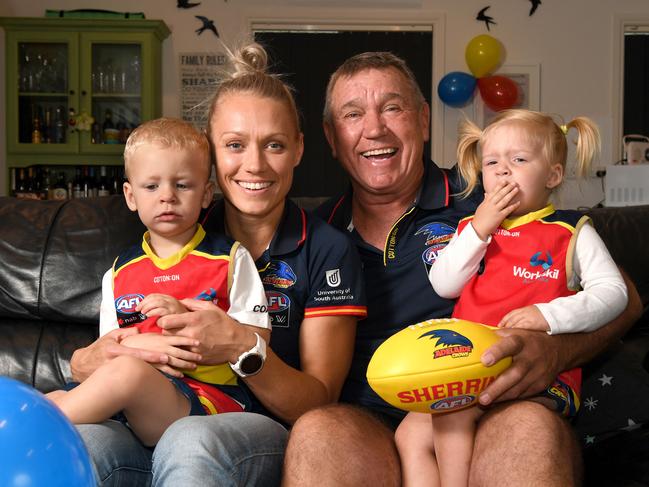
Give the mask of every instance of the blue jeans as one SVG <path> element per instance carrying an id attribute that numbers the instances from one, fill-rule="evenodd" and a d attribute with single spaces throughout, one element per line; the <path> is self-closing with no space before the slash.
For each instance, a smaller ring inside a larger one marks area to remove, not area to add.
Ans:
<path id="1" fill-rule="evenodd" d="M 169 427 L 156 446 L 154 452 L 142 446 L 135 436 L 121 423 L 113 421 L 95 425 L 79 425 L 78 429 L 93 459 L 101 486 L 138 486 L 178 487 L 194 485 L 207 486 L 279 486 L 287 437 L 286 429 L 270 418 L 252 413 L 224 413 L 210 416 L 191 416 L 180 419 Z"/>

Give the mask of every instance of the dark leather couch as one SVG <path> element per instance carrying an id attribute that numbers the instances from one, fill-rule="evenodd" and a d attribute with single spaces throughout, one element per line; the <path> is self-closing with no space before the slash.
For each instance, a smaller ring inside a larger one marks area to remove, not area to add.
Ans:
<path id="1" fill-rule="evenodd" d="M 29 384 L 44 392 L 58 388 L 70 378 L 69 358 L 74 350 L 93 341 L 97 335 L 101 277 L 119 251 L 140 240 L 144 229 L 136 215 L 128 210 L 121 196 L 67 201 L 26 201 L 0 196 L 0 375 L 9 376 Z M 583 444 L 586 463 L 586 486 L 649 486 L 649 363 L 649 315 L 645 315 L 620 343 L 612 344 L 611 349 L 586 367 L 581 414 L 574 425 Z M 590 211 L 596 226 L 617 261 L 632 277 L 646 307 L 649 302 L 649 206 L 612 209 L 606 208 Z"/>

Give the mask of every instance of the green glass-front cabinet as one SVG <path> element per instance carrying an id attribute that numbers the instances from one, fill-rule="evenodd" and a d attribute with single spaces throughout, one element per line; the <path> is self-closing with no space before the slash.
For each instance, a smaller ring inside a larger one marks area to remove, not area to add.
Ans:
<path id="1" fill-rule="evenodd" d="M 6 132 L 7 169 L 37 165 L 122 165 L 123 142 L 132 129 L 143 121 L 158 117 L 161 113 L 161 43 L 171 33 L 163 21 L 131 19 L 122 20 L 45 18 L 0 18 L 0 25 L 6 32 Z M 87 123 L 90 116 L 94 117 L 95 124 Z"/>

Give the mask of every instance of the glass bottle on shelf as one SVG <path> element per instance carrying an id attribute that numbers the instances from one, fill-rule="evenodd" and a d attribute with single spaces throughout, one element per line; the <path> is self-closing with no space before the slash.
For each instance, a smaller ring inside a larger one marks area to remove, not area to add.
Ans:
<path id="1" fill-rule="evenodd" d="M 112 190 L 112 194 L 123 194 L 123 185 L 124 181 L 123 172 L 123 167 L 113 167 Z"/>
<path id="2" fill-rule="evenodd" d="M 105 71 L 106 81 L 105 86 L 107 92 L 112 93 L 116 92 L 117 84 L 117 76 L 116 72 L 115 67 L 112 60 L 110 60 L 105 67 Z"/>
<path id="3" fill-rule="evenodd" d="M 120 143 L 125 144 L 127 140 L 130 133 L 130 130 L 126 121 L 123 110 L 120 109 L 117 123 L 116 128 L 118 131 L 118 139 Z"/>
<path id="4" fill-rule="evenodd" d="M 34 87 L 34 68 L 32 60 L 28 52 L 26 52 L 22 58 L 20 68 L 20 91 L 25 92 L 29 92 L 33 91 Z"/>
<path id="5" fill-rule="evenodd" d="M 100 166 L 100 176 L 97 187 L 97 196 L 102 197 L 110 195 L 110 183 L 108 179 L 107 172 L 107 166 Z"/>
<path id="6" fill-rule="evenodd" d="M 129 73 L 130 81 L 130 86 L 129 93 L 140 94 L 141 72 L 141 66 L 140 59 L 139 55 L 135 54 L 132 59 L 130 65 Z"/>
<path id="7" fill-rule="evenodd" d="M 20 168 L 18 171 L 18 176 L 16 182 L 16 189 L 14 195 L 18 198 L 24 198 L 26 194 L 27 190 L 27 184 L 25 172 L 25 168 Z"/>
<path id="8" fill-rule="evenodd" d="M 53 143 L 54 141 L 53 136 L 52 111 L 51 107 L 47 107 L 45 110 L 45 116 L 43 125 L 42 130 L 42 141 L 45 143 Z"/>
<path id="9" fill-rule="evenodd" d="M 66 124 L 64 116 L 65 110 L 64 106 L 58 106 L 55 111 L 54 121 L 53 138 L 53 142 L 59 144 L 65 143 L 65 134 Z"/>
<path id="10" fill-rule="evenodd" d="M 102 126 L 103 136 L 103 143 L 108 144 L 119 144 L 119 134 L 112 119 L 112 112 L 110 109 L 106 109 L 104 119 Z"/>
<path id="11" fill-rule="evenodd" d="M 58 92 L 62 92 L 66 91 L 67 83 L 67 66 L 61 62 L 59 58 L 55 54 L 50 63 L 51 68 L 53 75 L 54 91 Z"/>
<path id="12" fill-rule="evenodd" d="M 17 185 L 17 172 L 16 168 L 12 167 L 11 169 L 10 167 L 10 190 L 9 195 L 11 196 L 15 196 Z"/>
<path id="13" fill-rule="evenodd" d="M 101 144 L 102 142 L 102 130 L 98 122 L 95 121 L 92 125 L 91 128 L 91 143 L 94 144 Z"/>
<path id="14" fill-rule="evenodd" d="M 48 199 L 49 195 L 51 182 L 50 179 L 49 168 L 45 167 L 46 168 L 40 168 L 37 170 L 41 173 L 39 189 L 39 198 L 44 200 Z"/>
<path id="15" fill-rule="evenodd" d="M 31 144 L 40 144 L 42 141 L 41 122 L 37 113 L 33 120 L 33 124 L 31 139 Z"/>
<path id="16" fill-rule="evenodd" d="M 47 91 L 56 92 L 56 74 L 53 69 L 50 59 L 47 57 L 43 57 L 42 61 L 41 72 L 41 81 L 42 91 Z"/>
<path id="17" fill-rule="evenodd" d="M 98 65 L 94 71 L 93 69 L 93 78 L 94 76 L 93 89 L 98 93 L 104 93 L 107 91 L 106 86 L 106 80 L 105 71 L 103 65 Z"/>
<path id="18" fill-rule="evenodd" d="M 117 67 L 116 74 L 117 78 L 117 82 L 116 91 L 122 94 L 127 92 L 127 75 L 126 70 L 123 64 L 121 64 Z"/>
<path id="19" fill-rule="evenodd" d="M 64 200 L 68 198 L 68 194 L 67 187 L 65 179 L 65 173 L 62 171 L 58 173 L 57 181 L 50 190 L 49 198 L 55 200 Z"/>
<path id="20" fill-rule="evenodd" d="M 33 199 L 39 199 L 39 195 L 40 183 L 36 172 L 34 168 L 30 166 L 27 169 L 26 192 L 26 198 Z"/>
<path id="21" fill-rule="evenodd" d="M 96 197 L 98 194 L 98 190 L 96 182 L 95 173 L 95 168 L 93 167 L 84 166 L 84 197 Z"/>
<path id="22" fill-rule="evenodd" d="M 75 169 L 75 176 L 72 182 L 72 199 L 76 199 L 84 197 L 83 191 L 83 187 L 82 168 L 77 166 Z"/>

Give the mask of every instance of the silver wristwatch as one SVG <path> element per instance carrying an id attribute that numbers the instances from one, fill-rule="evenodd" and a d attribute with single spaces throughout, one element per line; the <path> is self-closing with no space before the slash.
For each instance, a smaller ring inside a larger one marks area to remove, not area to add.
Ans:
<path id="1" fill-rule="evenodd" d="M 243 378 L 256 375 L 260 372 L 264 364 L 266 357 L 266 342 L 259 334 L 255 333 L 257 340 L 256 344 L 249 350 L 240 355 L 236 363 L 230 363 L 230 367 L 238 376 Z"/>

